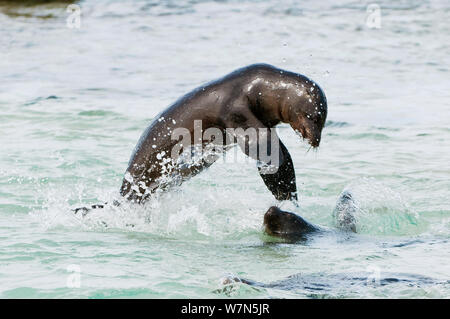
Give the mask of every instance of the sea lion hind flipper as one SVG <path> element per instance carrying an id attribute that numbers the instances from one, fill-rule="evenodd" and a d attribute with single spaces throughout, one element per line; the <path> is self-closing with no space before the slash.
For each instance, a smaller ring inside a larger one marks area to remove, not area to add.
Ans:
<path id="1" fill-rule="evenodd" d="M 87 213 L 92 209 L 90 209 L 86 207 L 79 207 L 71 210 L 73 211 L 75 215 L 79 213 L 80 211 L 82 215 L 82 217 L 83 217 L 87 215 Z"/>
<path id="2" fill-rule="evenodd" d="M 73 214 L 78 214 L 80 211 L 82 215 L 82 217 L 85 217 L 88 213 L 89 212 L 94 209 L 103 209 L 108 203 L 106 202 L 102 204 L 97 204 L 91 205 L 91 208 L 83 207 L 79 207 L 71 210 L 75 213 Z M 120 203 L 116 200 L 112 202 L 114 206 L 120 206 Z"/>
<path id="3" fill-rule="evenodd" d="M 357 223 L 356 214 L 358 210 L 358 207 L 353 196 L 351 192 L 347 190 L 344 190 L 339 197 L 335 208 L 333 212 L 333 217 L 334 217 L 337 228 L 345 231 L 349 231 L 357 233 Z"/>

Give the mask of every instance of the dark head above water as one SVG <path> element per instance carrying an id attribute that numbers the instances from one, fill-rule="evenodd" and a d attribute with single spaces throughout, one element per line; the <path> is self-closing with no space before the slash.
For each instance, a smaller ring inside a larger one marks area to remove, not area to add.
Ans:
<path id="1" fill-rule="evenodd" d="M 264 215 L 264 222 L 265 232 L 269 235 L 285 239 L 292 240 L 304 238 L 305 235 L 318 230 L 318 228 L 305 220 L 301 217 L 293 213 L 282 210 L 272 205 Z"/>

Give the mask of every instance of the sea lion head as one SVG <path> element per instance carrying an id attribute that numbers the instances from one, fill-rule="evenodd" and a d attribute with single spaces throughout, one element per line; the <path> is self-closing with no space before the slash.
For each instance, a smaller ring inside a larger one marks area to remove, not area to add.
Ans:
<path id="1" fill-rule="evenodd" d="M 277 207 L 273 206 L 267 210 L 264 216 L 264 224 L 265 232 L 269 235 L 282 238 L 289 239 L 294 239 L 303 237 L 307 233 L 317 229 L 312 225 L 299 216 L 293 213 L 289 212 L 283 211 Z"/>
<path id="2" fill-rule="evenodd" d="M 327 99 L 322 89 L 313 81 L 305 77 L 297 87 L 295 90 L 295 95 L 290 97 L 288 102 L 284 103 L 283 113 L 284 121 L 290 124 L 294 131 L 301 135 L 303 139 L 307 139 L 310 145 L 315 148 L 319 146 L 321 139 L 321 133 L 326 121 L 327 113 Z"/>

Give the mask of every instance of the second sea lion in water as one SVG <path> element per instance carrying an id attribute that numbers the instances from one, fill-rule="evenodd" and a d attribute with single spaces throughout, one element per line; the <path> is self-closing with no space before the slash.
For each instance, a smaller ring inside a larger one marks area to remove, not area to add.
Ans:
<path id="1" fill-rule="evenodd" d="M 292 241 L 300 240 L 304 239 L 307 234 L 323 230 L 324 229 L 311 223 L 295 213 L 284 211 L 275 206 L 271 206 L 264 215 L 264 230 L 268 235 Z M 357 207 L 352 195 L 347 191 L 341 192 L 341 194 L 337 202 L 335 210 L 333 212 L 337 228 L 344 231 L 356 232 L 356 223 L 355 214 Z"/>

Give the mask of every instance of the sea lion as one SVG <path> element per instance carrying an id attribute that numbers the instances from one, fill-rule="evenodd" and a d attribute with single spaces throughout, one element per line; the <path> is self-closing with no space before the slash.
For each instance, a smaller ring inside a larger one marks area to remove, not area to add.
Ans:
<path id="1" fill-rule="evenodd" d="M 300 216 L 294 213 L 282 210 L 275 206 L 271 206 L 264 215 L 264 222 L 263 224 L 265 233 L 271 236 L 278 237 L 290 241 L 297 241 L 305 239 L 308 234 L 320 231 L 325 231 L 325 228 L 312 224 Z M 349 191 L 343 191 L 339 197 L 333 213 L 335 220 L 336 227 L 343 231 L 347 231 L 356 233 L 356 222 L 355 215 L 357 208 L 355 201 L 352 195 Z"/>
<path id="2" fill-rule="evenodd" d="M 212 141 L 206 141 L 200 136 L 195 136 L 196 122 L 200 121 L 201 131 L 212 128 L 220 130 L 227 137 L 227 129 L 245 129 L 253 128 L 259 131 L 264 131 L 267 147 L 278 155 L 275 170 L 268 173 L 259 167 L 259 172 L 265 184 L 278 200 L 297 200 L 297 193 L 294 166 L 288 150 L 279 139 L 275 131 L 269 130 L 282 122 L 288 124 L 315 148 L 319 146 L 322 132 L 327 116 L 327 102 L 324 92 L 315 82 L 303 75 L 283 70 L 267 64 L 254 64 L 235 71 L 217 80 L 201 86 L 182 97 L 158 115 L 144 132 L 131 156 L 119 193 L 126 199 L 140 203 L 144 202 L 158 189 L 165 189 L 174 184 L 178 184 L 200 172 L 214 161 L 202 159 L 194 164 L 187 166 L 170 160 L 170 155 L 179 141 L 174 139 L 170 133 L 179 128 L 186 130 L 190 136 L 191 145 L 203 147 Z M 272 161 L 265 162 L 258 155 L 249 153 L 249 145 L 258 141 L 246 136 L 244 145 L 239 145 L 245 154 L 268 165 L 273 165 Z M 235 143 L 226 141 L 221 145 L 228 146 Z M 278 153 L 273 144 L 279 145 Z M 236 138 L 243 137 L 236 134 Z"/>
<path id="3" fill-rule="evenodd" d="M 303 291 L 307 293 L 318 294 L 341 294 L 344 290 L 348 292 L 352 292 L 364 291 L 367 286 L 377 287 L 375 286 L 397 285 L 410 288 L 415 287 L 442 285 L 446 285 L 450 284 L 450 280 L 439 280 L 429 277 L 421 275 L 404 273 L 366 272 L 357 272 L 353 273 L 338 273 L 326 274 L 328 273 L 295 274 L 287 277 L 287 278 L 269 283 L 265 283 L 239 277 L 233 275 L 229 275 L 221 279 L 221 283 L 224 287 L 215 291 L 218 293 L 228 293 L 236 283 L 240 283 L 261 288 L 267 288 L 290 291 Z"/>
<path id="4" fill-rule="evenodd" d="M 186 94 L 155 117 L 140 138 L 130 158 L 120 190 L 122 197 L 133 202 L 142 203 L 158 190 L 166 190 L 197 174 L 214 162 L 217 156 L 204 156 L 194 162 L 179 161 L 184 157 L 173 158 L 174 150 L 180 145 L 179 136 L 173 133 L 181 129 L 187 134 L 190 147 L 193 153 L 199 147 L 201 151 L 212 143 L 221 146 L 223 151 L 236 144 L 235 138 L 244 142 L 238 143 L 243 153 L 259 162 L 258 171 L 265 184 L 277 200 L 297 200 L 297 193 L 295 173 L 291 156 L 273 128 L 280 123 L 287 123 L 314 148 L 319 146 L 321 139 L 321 133 L 327 117 L 327 101 L 324 93 L 317 83 L 303 75 L 280 69 L 267 64 L 255 64 L 239 69 L 219 79 L 201 86 Z M 205 140 L 204 134 L 210 129 L 216 129 L 222 136 Z M 103 208 L 102 204 L 89 207 L 83 207 L 73 210 L 85 214 L 92 208 Z M 269 159 L 261 157 L 263 147 L 271 155 Z M 258 132 L 254 135 L 246 135 L 251 128 Z M 253 145 L 257 145 L 257 152 L 251 152 Z M 119 205 L 121 201 L 114 201 L 114 205 Z M 231 139 L 229 129 L 232 129 Z"/>

